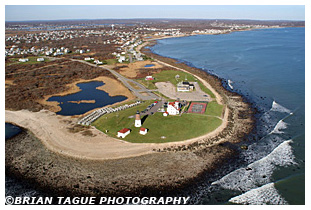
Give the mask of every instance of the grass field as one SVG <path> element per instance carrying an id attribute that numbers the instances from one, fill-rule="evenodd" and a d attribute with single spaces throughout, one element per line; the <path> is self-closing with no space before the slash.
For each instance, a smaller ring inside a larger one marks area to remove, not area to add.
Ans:
<path id="1" fill-rule="evenodd" d="M 150 101 L 135 107 L 122 111 L 105 115 L 101 117 L 92 124 L 98 129 L 104 132 L 108 130 L 107 134 L 111 136 L 116 138 L 117 132 L 123 128 L 127 128 L 131 129 L 131 133 L 123 140 L 135 143 L 162 143 L 167 142 L 180 141 L 192 138 L 203 135 L 214 130 L 221 124 L 221 120 L 216 117 L 197 114 L 184 114 L 181 116 L 171 116 L 163 117 L 161 113 L 156 113 L 153 115 L 147 117 L 143 123 L 142 127 L 147 128 L 149 132 L 144 136 L 139 134 L 139 128 L 134 127 L 134 118 L 129 118 L 129 116 L 134 116 L 137 110 L 142 110 L 148 106 L 152 102 Z M 164 136 L 166 138 L 160 138 Z"/>
<path id="2" fill-rule="evenodd" d="M 163 71 L 159 73 L 156 73 L 152 75 L 155 79 L 155 80 L 146 81 L 145 79 L 139 79 L 138 82 L 139 82 L 149 89 L 155 89 L 157 88 L 155 85 L 156 82 L 170 82 L 177 87 L 177 84 L 182 81 L 197 82 L 202 90 L 203 91 L 209 95 L 212 97 L 210 98 L 215 98 L 215 95 L 197 79 L 192 75 L 188 73 L 180 71 L 172 70 L 166 70 L 168 71 Z M 179 75 L 179 78 L 176 78 L 176 75 Z"/>
<path id="3" fill-rule="evenodd" d="M 105 60 L 106 64 L 111 65 L 113 65 L 117 63 L 118 62 L 117 59 L 109 59 Z"/>
<path id="4" fill-rule="evenodd" d="M 223 105 L 218 104 L 216 101 L 212 101 L 208 103 L 206 109 L 205 114 L 210 115 L 221 117 L 223 109 Z"/>
<path id="5" fill-rule="evenodd" d="M 209 89 L 199 81 L 198 82 L 198 83 L 202 91 L 206 93 L 212 98 L 216 98 L 214 94 L 212 93 L 210 89 Z"/>

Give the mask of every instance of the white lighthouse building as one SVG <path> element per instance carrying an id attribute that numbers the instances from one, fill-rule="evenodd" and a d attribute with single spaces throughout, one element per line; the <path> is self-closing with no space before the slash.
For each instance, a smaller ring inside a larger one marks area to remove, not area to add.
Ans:
<path id="1" fill-rule="evenodd" d="M 141 127 L 141 123 L 140 114 L 138 110 L 135 117 L 135 127 Z"/>

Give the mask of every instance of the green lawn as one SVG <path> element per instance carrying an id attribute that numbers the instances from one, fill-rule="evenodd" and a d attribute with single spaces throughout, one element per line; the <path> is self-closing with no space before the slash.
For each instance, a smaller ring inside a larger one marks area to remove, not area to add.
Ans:
<path id="1" fill-rule="evenodd" d="M 215 98 L 215 96 L 211 91 L 211 90 L 206 87 L 206 86 L 201 83 L 201 81 L 198 81 L 198 83 L 202 91 L 208 94 L 211 98 Z"/>
<path id="2" fill-rule="evenodd" d="M 105 60 L 106 64 L 109 65 L 113 65 L 117 63 L 118 62 L 117 59 L 109 59 Z"/>
<path id="3" fill-rule="evenodd" d="M 136 80 L 139 82 L 149 89 L 156 89 L 155 83 L 158 82 L 170 82 L 177 87 L 177 84 L 182 81 L 197 82 L 202 90 L 203 91 L 209 95 L 212 97 L 210 98 L 215 98 L 215 95 L 197 79 L 191 74 L 185 72 L 173 70 L 167 70 L 151 75 L 156 79 L 154 80 L 150 80 L 146 81 L 143 77 L 143 79 Z M 179 79 L 176 78 L 176 75 L 179 75 Z"/>
<path id="4" fill-rule="evenodd" d="M 216 101 L 212 101 L 208 103 L 206 109 L 205 114 L 210 115 L 221 117 L 222 112 L 223 108 L 223 105 L 218 104 Z"/>
<path id="5" fill-rule="evenodd" d="M 221 124 L 221 120 L 215 117 L 208 116 L 204 115 L 192 114 L 184 114 L 181 116 L 171 116 L 163 117 L 161 113 L 156 113 L 153 115 L 147 117 L 142 126 L 143 127 L 148 129 L 148 133 L 144 136 L 139 134 L 139 128 L 134 127 L 134 118 L 128 118 L 129 116 L 134 115 L 137 109 L 141 110 L 148 106 L 151 102 L 126 110 L 119 112 L 104 115 L 94 122 L 93 125 L 98 129 L 104 132 L 107 130 L 110 132 L 106 133 L 111 136 L 116 138 L 117 132 L 123 128 L 127 128 L 131 129 L 131 132 L 124 140 L 135 143 L 162 143 L 167 142 L 180 141 L 203 135 L 214 130 Z M 160 138 L 165 135 L 165 138 Z"/>

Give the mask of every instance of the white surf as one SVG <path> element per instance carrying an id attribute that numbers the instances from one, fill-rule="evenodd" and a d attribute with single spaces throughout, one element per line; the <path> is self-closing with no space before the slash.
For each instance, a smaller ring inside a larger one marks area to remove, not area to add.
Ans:
<path id="1" fill-rule="evenodd" d="M 276 188 L 275 189 L 274 183 L 269 183 L 267 184 L 262 186 L 258 188 L 253 189 L 245 193 L 230 199 L 229 202 L 240 204 L 255 205 L 269 204 L 278 205 L 284 205 L 288 204 L 286 200 L 280 195 Z"/>
<path id="2" fill-rule="evenodd" d="M 279 104 L 275 101 L 273 101 L 272 106 L 270 110 L 273 111 L 279 112 L 283 112 L 291 114 L 291 111 L 283 106 Z"/>
<path id="3" fill-rule="evenodd" d="M 271 153 L 264 157 L 250 164 L 246 167 L 238 169 L 230 173 L 218 180 L 212 183 L 212 185 L 218 184 L 223 188 L 232 190 L 236 190 L 244 192 L 257 188 L 270 182 L 271 182 L 271 178 L 274 170 L 277 166 L 287 166 L 295 164 L 294 157 L 290 143 L 293 141 L 291 140 L 287 140 L 282 143 L 274 149 Z"/>
<path id="4" fill-rule="evenodd" d="M 232 83 L 234 83 L 230 80 L 228 80 L 228 85 L 233 91 L 233 88 Z"/>
<path id="5" fill-rule="evenodd" d="M 282 120 L 280 120 L 276 125 L 272 131 L 271 130 L 270 134 L 280 134 L 284 133 L 283 129 L 284 131 L 287 127 L 288 123 L 287 123 Z"/>

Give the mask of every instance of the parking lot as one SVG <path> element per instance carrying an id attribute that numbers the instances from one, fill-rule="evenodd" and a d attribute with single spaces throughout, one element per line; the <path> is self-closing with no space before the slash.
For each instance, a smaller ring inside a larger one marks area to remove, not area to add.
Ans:
<path id="1" fill-rule="evenodd" d="M 154 84 L 157 86 L 159 92 L 166 96 L 170 98 L 175 99 L 190 101 L 211 101 L 211 99 L 209 95 L 208 95 L 200 89 L 200 86 L 196 83 L 194 84 L 195 88 L 194 91 L 184 92 L 179 92 L 175 89 L 177 89 L 172 83 L 168 82 L 158 82 Z"/>
<path id="2" fill-rule="evenodd" d="M 155 103 L 155 102 L 149 105 L 146 109 L 141 111 L 141 116 L 147 115 L 151 115 L 157 112 L 159 108 L 161 108 L 164 102 L 165 101 L 157 101 L 157 103 Z"/>

